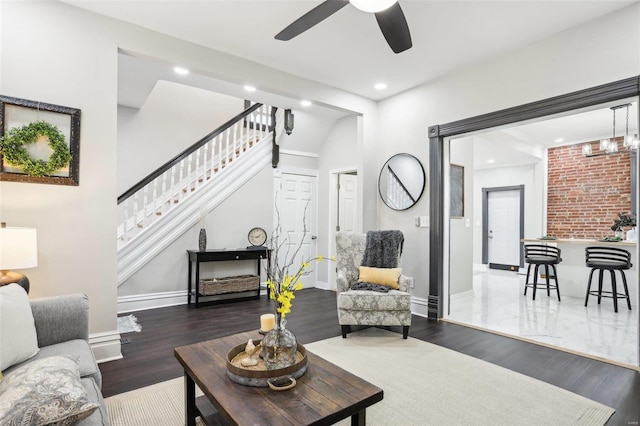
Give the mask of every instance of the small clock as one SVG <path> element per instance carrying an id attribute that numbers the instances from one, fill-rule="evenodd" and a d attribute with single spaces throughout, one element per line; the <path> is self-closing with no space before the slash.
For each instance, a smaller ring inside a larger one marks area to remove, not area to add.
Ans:
<path id="1" fill-rule="evenodd" d="M 248 240 L 252 246 L 263 246 L 267 239 L 267 235 L 266 231 L 262 228 L 258 227 L 254 227 L 249 231 L 248 236 Z"/>

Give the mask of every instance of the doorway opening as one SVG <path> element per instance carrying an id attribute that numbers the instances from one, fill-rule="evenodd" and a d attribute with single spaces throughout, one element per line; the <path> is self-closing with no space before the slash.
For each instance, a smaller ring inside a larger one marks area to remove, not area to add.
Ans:
<path id="1" fill-rule="evenodd" d="M 524 237 L 524 185 L 487 188 L 482 188 L 482 263 L 487 265 L 491 269 L 500 269 L 512 271 L 517 271 L 524 266 L 522 247 L 524 243 L 520 242 Z"/>
<path id="2" fill-rule="evenodd" d="M 592 213 L 572 215 L 572 210 L 581 200 L 579 190 L 560 190 L 560 194 L 573 198 L 562 210 L 565 214 L 560 236 L 549 235 L 548 207 L 558 204 L 549 184 L 552 162 L 550 145 L 529 149 L 522 143 L 507 139 L 522 136 L 525 126 L 602 110 L 609 116 L 602 131 L 563 144 L 576 146 L 570 150 L 576 161 L 594 161 L 579 148 L 611 136 L 610 108 L 622 102 L 632 102 L 634 107 L 629 133 L 637 133 L 637 124 L 640 118 L 637 107 L 640 81 L 635 77 L 624 80 L 513 108 L 430 128 L 430 211 L 431 215 L 429 316 L 435 318 L 447 318 L 463 324 L 572 352 L 624 366 L 637 366 L 640 343 L 638 336 L 639 321 L 637 310 L 640 299 L 638 292 L 631 295 L 633 310 L 615 313 L 603 300 L 603 305 L 584 307 L 584 293 L 589 272 L 584 260 L 584 244 L 599 244 L 598 237 L 571 238 L 586 229 L 571 217 L 591 217 L 602 237 L 610 234 L 613 217 L 608 211 L 604 216 L 601 209 L 609 204 L 604 198 L 597 202 L 591 200 Z M 540 297 L 535 301 L 523 295 L 525 276 L 497 269 L 488 269 L 477 275 L 472 263 L 482 263 L 482 250 L 477 250 L 482 241 L 483 218 L 469 212 L 482 203 L 482 189 L 526 184 L 524 240 L 538 243 L 564 245 L 558 272 L 562 302 L 553 297 Z M 488 184 L 475 185 L 472 197 L 464 197 L 465 215 L 455 220 L 467 227 L 473 222 L 473 241 L 454 238 L 454 220 L 445 221 L 449 201 L 448 160 L 465 166 L 465 187 L 467 178 L 473 180 L 484 174 L 484 180 L 494 179 Z M 449 159 L 449 141 L 455 138 L 474 138 L 471 157 L 465 162 L 453 157 Z M 613 154 L 626 169 L 637 167 L 638 157 L 627 154 Z M 631 189 L 626 194 L 634 205 L 625 207 L 637 212 L 637 186 L 629 179 Z M 635 263 L 639 262 L 637 242 L 627 241 L 618 244 L 631 252 Z M 520 151 L 510 156 L 512 165 L 495 167 L 513 147 Z M 487 132 L 502 132 L 503 139 L 480 142 Z M 473 251 L 473 261 L 464 270 L 458 261 Z M 572 130 L 591 130 L 592 119 L 585 125 L 571 125 Z M 638 268 L 626 272 L 630 281 L 637 282 Z M 581 178 L 580 173 L 574 171 L 573 176 L 561 179 L 563 184 Z M 464 312 L 460 312 L 461 300 L 472 295 Z M 533 139 L 551 144 L 559 142 L 546 136 Z M 566 328 L 571 324 L 582 327 L 581 331 Z M 593 185 L 583 185 L 585 190 L 593 192 Z M 599 154 L 598 161 L 607 159 L 607 154 Z M 486 172 L 489 162 L 494 170 Z M 444 309 L 450 301 L 450 313 Z M 603 351 L 592 352 L 597 346 Z"/>
<path id="3" fill-rule="evenodd" d="M 329 242 L 328 247 L 330 253 L 336 253 L 335 240 L 335 233 L 338 231 L 353 232 L 362 232 L 360 217 L 358 213 L 358 178 L 357 167 L 354 166 L 337 169 L 329 170 Z M 329 282 L 330 289 L 335 290 L 336 274 L 336 267 L 334 262 L 327 262 Z"/>

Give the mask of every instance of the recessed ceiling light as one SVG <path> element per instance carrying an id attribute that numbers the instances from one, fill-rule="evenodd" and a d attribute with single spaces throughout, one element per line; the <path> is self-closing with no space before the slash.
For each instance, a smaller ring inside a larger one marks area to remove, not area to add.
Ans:
<path id="1" fill-rule="evenodd" d="M 176 66 L 175 68 L 174 66 L 174 72 L 180 75 L 185 75 L 189 74 L 189 70 L 183 67 Z"/>
<path id="2" fill-rule="evenodd" d="M 496 161 L 493 159 L 489 159 L 488 158 L 487 163 L 493 163 Z"/>
<path id="3" fill-rule="evenodd" d="M 555 141 L 555 143 L 560 143 L 564 142 L 564 138 L 557 138 Z"/>
<path id="4" fill-rule="evenodd" d="M 302 100 L 301 103 L 302 106 L 307 107 L 312 105 L 311 101 L 307 100 Z"/>
<path id="5" fill-rule="evenodd" d="M 251 85 L 245 85 L 244 88 L 244 90 L 250 92 L 254 92 L 256 91 L 256 87 Z"/>
<path id="6" fill-rule="evenodd" d="M 374 88 L 377 90 L 383 90 L 387 88 L 387 84 L 383 83 L 378 83 L 374 85 Z"/>

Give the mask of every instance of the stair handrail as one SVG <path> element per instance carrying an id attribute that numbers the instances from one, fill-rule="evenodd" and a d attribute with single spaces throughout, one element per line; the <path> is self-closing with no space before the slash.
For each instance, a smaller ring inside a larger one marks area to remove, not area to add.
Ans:
<path id="1" fill-rule="evenodd" d="M 174 157 L 148 175 L 130 188 L 117 198 L 117 204 L 120 204 L 140 190 L 174 166 L 214 138 L 233 126 L 237 122 L 243 119 L 264 105 L 261 103 L 255 103 L 244 111 L 232 118 Z"/>

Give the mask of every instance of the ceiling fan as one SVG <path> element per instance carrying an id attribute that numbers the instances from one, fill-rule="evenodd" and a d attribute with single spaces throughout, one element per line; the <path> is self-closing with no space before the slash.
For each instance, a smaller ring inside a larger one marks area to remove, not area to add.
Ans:
<path id="1" fill-rule="evenodd" d="M 335 13 L 350 3 L 360 10 L 371 13 L 375 13 L 376 19 L 381 30 L 388 44 L 395 53 L 400 53 L 412 47 L 412 41 L 408 26 L 403 12 L 397 0 L 325 0 L 325 1 L 295 21 L 275 36 L 275 39 L 279 40 L 288 41 L 314 26 Z"/>

